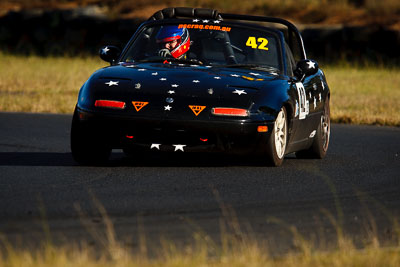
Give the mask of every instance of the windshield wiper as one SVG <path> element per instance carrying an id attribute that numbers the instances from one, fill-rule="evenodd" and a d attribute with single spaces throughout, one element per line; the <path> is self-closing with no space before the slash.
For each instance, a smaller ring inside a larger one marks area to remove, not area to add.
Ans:
<path id="1" fill-rule="evenodd" d="M 163 62 L 167 59 L 163 58 L 149 58 L 151 59 L 146 59 L 134 61 L 134 63 L 150 63 Z"/>
<path id="2" fill-rule="evenodd" d="M 166 58 L 164 59 L 170 62 L 174 62 L 186 64 L 196 65 L 200 65 L 204 64 L 200 61 L 196 59 L 184 59 L 170 58 Z"/>
<path id="3" fill-rule="evenodd" d="M 233 68 L 255 68 L 259 67 L 259 65 L 253 64 L 230 64 L 226 65 L 218 65 L 218 67 Z"/>
<path id="4" fill-rule="evenodd" d="M 160 62 L 164 63 L 165 61 L 170 62 L 186 64 L 198 65 L 202 65 L 203 63 L 197 60 L 193 59 L 180 59 L 165 57 L 158 57 L 156 58 L 152 58 L 134 61 L 136 63 L 156 63 Z"/>
<path id="5" fill-rule="evenodd" d="M 279 73 L 280 71 L 276 68 L 269 66 L 262 66 L 255 64 L 230 64 L 228 65 L 220 65 L 217 67 L 232 68 L 244 68 L 255 69 L 267 71 L 271 72 L 275 72 Z"/>

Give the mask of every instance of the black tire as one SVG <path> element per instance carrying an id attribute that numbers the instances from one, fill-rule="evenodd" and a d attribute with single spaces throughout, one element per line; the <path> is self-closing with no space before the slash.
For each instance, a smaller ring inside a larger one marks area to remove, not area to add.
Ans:
<path id="1" fill-rule="evenodd" d="M 267 155 L 268 163 L 273 166 L 280 166 L 283 162 L 285 155 L 288 137 L 288 132 L 287 113 L 285 107 L 282 107 L 276 119 L 274 124 L 274 128 L 271 134 L 267 143 Z"/>
<path id="2" fill-rule="evenodd" d="M 325 157 L 329 146 L 330 136 L 330 109 L 329 98 L 327 98 L 325 102 L 324 109 L 323 113 L 312 144 L 310 148 L 307 150 L 296 152 L 296 158 L 306 158 L 321 159 Z"/>
<path id="3" fill-rule="evenodd" d="M 72 155 L 75 161 L 82 165 L 98 165 L 106 163 L 109 157 L 111 152 L 111 148 L 105 146 L 96 138 L 94 138 L 93 131 L 88 125 L 84 125 L 79 119 L 77 112 L 75 111 L 72 121 L 70 138 L 70 142 Z"/>

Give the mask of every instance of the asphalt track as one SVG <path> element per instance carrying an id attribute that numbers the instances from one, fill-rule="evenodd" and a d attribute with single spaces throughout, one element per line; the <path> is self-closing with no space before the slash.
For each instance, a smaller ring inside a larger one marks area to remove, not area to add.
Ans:
<path id="1" fill-rule="evenodd" d="M 104 235 L 105 229 L 98 205 L 102 204 L 113 223 L 118 239 L 125 244 L 136 248 L 145 238 L 147 246 L 156 246 L 161 238 L 184 244 L 192 241 L 195 232 L 219 242 L 221 233 L 231 233 L 236 236 L 251 237 L 266 243 L 275 251 L 280 252 L 293 248 L 293 237 L 289 226 L 294 226 L 300 233 L 320 246 L 334 244 L 337 236 L 334 226 L 335 222 L 358 244 L 365 242 L 371 234 L 378 236 L 381 244 L 390 244 L 398 238 L 392 221 L 400 216 L 400 128 L 368 126 L 332 125 L 331 143 L 327 157 L 322 160 L 297 159 L 292 155 L 287 156 L 282 166 L 278 168 L 263 166 L 261 161 L 245 158 L 200 155 L 140 157 L 136 160 L 127 158 L 119 151 L 114 151 L 108 166 L 95 167 L 79 166 L 72 159 L 69 148 L 69 134 L 71 115 L 31 114 L 21 113 L 0 113 L 0 230 L 9 240 L 26 244 L 33 244 L 50 237 L 56 242 L 63 244 L 73 241 L 83 241 L 96 245 Z"/>

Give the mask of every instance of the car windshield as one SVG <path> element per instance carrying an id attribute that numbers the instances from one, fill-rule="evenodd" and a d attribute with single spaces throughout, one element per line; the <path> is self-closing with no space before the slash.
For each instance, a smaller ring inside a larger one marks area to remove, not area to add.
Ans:
<path id="1" fill-rule="evenodd" d="M 137 37 L 130 45 L 120 61 L 125 62 L 166 62 L 175 62 L 214 65 L 221 65 L 229 67 L 256 67 L 273 68 L 277 70 L 282 70 L 280 43 L 278 31 L 234 24 L 230 24 L 215 20 L 198 20 L 194 20 L 186 21 L 173 24 L 158 24 L 145 26 Z"/>

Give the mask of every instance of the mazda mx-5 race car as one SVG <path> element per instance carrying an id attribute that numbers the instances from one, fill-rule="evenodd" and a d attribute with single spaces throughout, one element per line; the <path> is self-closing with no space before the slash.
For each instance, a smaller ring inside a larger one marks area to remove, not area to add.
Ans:
<path id="1" fill-rule="evenodd" d="M 168 8 L 157 12 L 148 20 L 141 25 L 122 51 L 114 46 L 104 46 L 100 51 L 100 57 L 111 65 L 97 71 L 84 83 L 80 90 L 71 128 L 71 148 L 74 159 L 80 164 L 98 164 L 107 160 L 113 148 L 122 148 L 127 154 L 146 155 L 146 151 L 178 153 L 197 152 L 224 152 L 263 156 L 267 165 L 280 166 L 286 154 L 296 152 L 297 157 L 323 158 L 327 152 L 330 136 L 330 111 L 329 106 L 330 92 L 324 74 L 315 61 L 307 59 L 301 35 L 296 27 L 288 21 L 277 18 L 219 13 L 214 9 Z"/>

